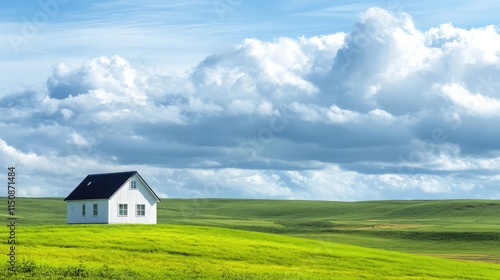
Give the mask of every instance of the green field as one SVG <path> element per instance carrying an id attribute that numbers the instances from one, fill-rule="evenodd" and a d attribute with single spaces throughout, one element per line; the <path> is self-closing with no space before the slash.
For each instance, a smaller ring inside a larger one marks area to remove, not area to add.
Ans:
<path id="1" fill-rule="evenodd" d="M 176 224 L 212 225 L 224 227 L 283 234 L 367 247 L 419 254 L 434 255 L 451 258 L 478 260 L 494 262 L 500 262 L 500 201 L 484 200 L 415 201 L 326 202 L 322 201 L 231 200 L 208 200 L 169 200 L 169 204 L 161 205 L 162 211 L 158 214 L 161 220 Z"/>
<path id="2" fill-rule="evenodd" d="M 500 231 L 500 202 L 487 200 L 334 202 L 213 199 L 165 199 L 158 206 L 158 225 L 65 225 L 65 202 L 60 199 L 39 199 L 17 198 L 17 210 L 19 219 L 17 232 L 19 267 L 14 279 L 413 279 L 499 279 L 500 273 Z M 4 268 L 0 278 L 10 276 Z"/>

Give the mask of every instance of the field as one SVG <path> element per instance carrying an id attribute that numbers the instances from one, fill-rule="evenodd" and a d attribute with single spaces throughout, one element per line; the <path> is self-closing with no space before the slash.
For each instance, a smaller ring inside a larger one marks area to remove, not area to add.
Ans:
<path id="1" fill-rule="evenodd" d="M 479 200 L 419 201 L 385 201 L 351 202 L 297 201 L 249 200 L 224 200 L 171 200 L 168 204 L 162 205 L 162 210 L 159 214 L 161 219 L 176 224 L 214 225 L 224 227 L 283 234 L 341 243 L 417 254 L 434 255 L 451 258 L 500 262 L 500 201 Z"/>
<path id="2" fill-rule="evenodd" d="M 498 279 L 500 272 L 500 227 L 500 203 L 496 201 L 382 201 L 345 203 L 339 202 L 209 199 L 166 199 L 158 205 L 158 225 L 65 225 L 65 203 L 60 199 L 37 199 L 19 198 L 17 202 L 19 221 L 17 237 L 19 242 L 17 251 L 20 262 L 16 279 Z M 0 278 L 8 276 L 4 268 Z"/>

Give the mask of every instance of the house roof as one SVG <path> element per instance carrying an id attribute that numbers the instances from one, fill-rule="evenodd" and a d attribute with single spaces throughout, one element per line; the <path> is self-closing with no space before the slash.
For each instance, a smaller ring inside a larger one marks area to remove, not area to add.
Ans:
<path id="1" fill-rule="evenodd" d="M 104 199 L 110 199 L 130 178 L 136 174 L 142 180 L 145 185 L 158 201 L 162 201 L 160 199 L 141 177 L 137 171 L 130 171 L 126 172 L 111 173 L 99 174 L 90 174 L 64 199 L 66 200 Z"/>

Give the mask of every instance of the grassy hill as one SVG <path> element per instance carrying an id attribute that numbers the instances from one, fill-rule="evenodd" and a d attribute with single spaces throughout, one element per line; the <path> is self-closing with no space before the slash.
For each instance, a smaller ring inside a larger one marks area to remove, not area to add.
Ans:
<path id="1" fill-rule="evenodd" d="M 18 198 L 17 203 L 18 223 L 19 255 L 27 261 L 23 266 L 27 279 L 32 279 L 29 273 L 35 273 L 37 279 L 43 279 L 41 275 L 60 275 L 69 279 L 82 275 L 95 278 L 120 279 L 148 278 L 169 279 L 370 279 L 494 279 L 500 274 L 500 265 L 485 262 L 500 262 L 500 202 L 483 200 L 334 202 L 216 199 L 165 199 L 158 206 L 158 225 L 141 226 L 129 225 L 66 225 L 66 204 L 61 198 Z M 479 260 L 483 262 L 468 262 L 417 256 L 426 255 L 456 259 Z M 371 249 L 338 244 L 340 243 L 375 248 Z M 389 250 L 394 252 L 376 250 L 376 248 Z M 409 255 L 397 252 L 414 253 Z"/>
<path id="2" fill-rule="evenodd" d="M 500 201 L 486 200 L 396 201 L 339 202 L 319 201 L 248 200 L 234 199 L 164 199 L 158 206 L 158 223 L 165 224 L 202 225 L 282 234 L 367 247 L 438 256 L 450 258 L 478 260 L 500 262 Z M 26 225 L 47 225 L 66 224 L 66 204 L 61 198 L 19 198 L 18 205 L 19 223 Z M 0 216 L 6 216 L 3 212 Z"/>
<path id="3" fill-rule="evenodd" d="M 338 202 L 320 201 L 241 200 L 223 199 L 180 200 L 168 200 L 162 204 L 159 219 L 168 223 L 181 224 L 213 225 L 225 227 L 277 233 L 375 248 L 452 258 L 500 262 L 500 201 L 484 200 L 397 201 Z"/>
<path id="4" fill-rule="evenodd" d="M 55 225 L 51 226 L 32 226 L 19 229 L 18 254 L 22 262 L 18 269 L 17 279 L 495 279 L 500 273 L 500 266 L 495 264 L 456 261 L 339 244 L 280 235 L 211 227 L 176 225 Z M 0 272 L 0 278 L 6 279 L 8 275 L 5 269 Z"/>

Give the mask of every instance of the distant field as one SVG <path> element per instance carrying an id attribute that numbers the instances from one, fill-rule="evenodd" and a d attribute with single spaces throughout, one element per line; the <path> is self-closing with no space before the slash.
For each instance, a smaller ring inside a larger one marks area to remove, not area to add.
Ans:
<path id="1" fill-rule="evenodd" d="M 276 233 L 347 244 L 419 254 L 432 255 L 448 258 L 500 262 L 500 201 L 484 200 L 404 201 L 335 202 L 317 201 L 238 200 L 226 199 L 208 199 L 190 200 L 174 199 L 161 204 L 159 215 L 161 221 L 176 224 L 214 225 L 224 227 Z"/>
<path id="2" fill-rule="evenodd" d="M 71 274 L 82 263 L 88 276 L 103 270 L 101 263 L 109 263 L 105 271 L 130 278 L 107 278 L 114 279 L 132 279 L 137 276 L 153 277 L 159 258 L 183 269 L 168 268 L 171 274 L 163 274 L 157 277 L 186 277 L 192 273 L 202 279 L 323 279 L 357 279 L 361 278 L 394 279 L 498 279 L 500 265 L 487 262 L 500 262 L 500 202 L 483 200 L 340 202 L 212 199 L 164 199 L 158 207 L 158 225 L 146 226 L 120 225 L 65 225 L 65 202 L 58 198 L 43 199 L 19 198 L 16 206 L 19 217 L 18 237 L 21 242 L 19 254 L 33 260 L 37 271 L 55 269 L 61 275 Z M 104 261 L 98 256 L 109 254 L 129 258 L 132 254 L 151 259 L 152 267 L 142 263 L 127 267 L 121 266 L 110 257 Z M 415 255 L 345 246 L 339 243 L 411 253 Z M 469 262 L 446 260 L 442 258 L 473 260 L 482 262 Z M 92 257 L 84 254 L 104 247 Z M 161 249 L 149 248 L 148 244 L 160 244 Z M 417 255 L 437 256 L 442 259 L 415 256 Z M 197 269 L 186 272 L 186 264 Z M 248 231 L 274 233 L 274 235 L 254 233 Z M 185 246 L 177 251 L 166 249 Z M 247 231 L 232 231 L 228 229 L 242 229 Z M 199 249 L 202 257 L 194 255 Z M 186 240 L 184 236 L 192 236 L 192 240 Z M 215 271 L 207 272 L 213 266 Z"/>
<path id="3" fill-rule="evenodd" d="M 249 200 L 227 199 L 164 199 L 158 206 L 158 224 L 169 224 L 203 225 L 283 234 L 368 247 L 453 258 L 500 262 L 500 201 L 488 200 L 403 201 L 335 202 L 315 201 Z M 61 198 L 22 198 L 17 200 L 21 224 L 30 225 L 66 224 L 66 204 Z M 0 212 L 0 216 L 6 215 Z"/>

